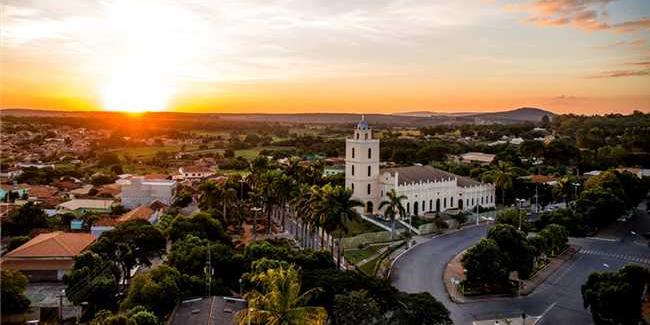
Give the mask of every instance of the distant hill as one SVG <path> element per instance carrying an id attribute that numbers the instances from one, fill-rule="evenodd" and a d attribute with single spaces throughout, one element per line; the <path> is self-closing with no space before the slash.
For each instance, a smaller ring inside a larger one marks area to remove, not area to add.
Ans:
<path id="1" fill-rule="evenodd" d="M 449 113 L 439 113 L 423 111 L 389 114 L 366 114 L 365 119 L 370 123 L 376 125 L 384 125 L 420 127 L 438 124 L 504 123 L 513 123 L 525 121 L 538 122 L 545 114 L 552 118 L 555 114 L 548 111 L 536 108 L 520 108 L 508 111 L 483 113 L 473 112 Z M 299 123 L 308 124 L 350 124 L 355 123 L 361 119 L 361 114 L 347 113 L 306 113 L 284 114 L 262 114 L 258 113 L 246 114 L 202 113 L 152 112 L 145 113 L 140 117 L 170 121 L 177 120 L 195 120 L 199 121 L 214 120 L 241 122 Z M 0 115 L 15 116 L 58 117 L 78 118 L 91 117 L 99 119 L 117 117 L 126 114 L 118 112 L 92 111 L 57 111 L 18 109 L 5 109 L 0 111 Z"/>
<path id="2" fill-rule="evenodd" d="M 500 112 L 482 113 L 471 115 L 469 116 L 487 121 L 498 120 L 524 121 L 528 121 L 535 122 L 540 121 L 546 114 L 551 119 L 556 115 L 549 111 L 538 108 L 522 107 L 524 108 L 520 108 L 508 111 Z"/>
<path id="3" fill-rule="evenodd" d="M 485 113 L 479 112 L 467 112 L 445 113 L 426 111 L 418 111 L 393 113 L 393 115 L 398 116 L 421 117 L 447 117 L 452 118 L 477 119 L 483 122 L 521 122 L 525 121 L 536 122 L 541 120 L 544 115 L 548 115 L 552 119 L 555 115 L 554 113 L 543 109 L 537 108 L 524 107 L 511 110 L 498 112 L 489 112 Z"/>

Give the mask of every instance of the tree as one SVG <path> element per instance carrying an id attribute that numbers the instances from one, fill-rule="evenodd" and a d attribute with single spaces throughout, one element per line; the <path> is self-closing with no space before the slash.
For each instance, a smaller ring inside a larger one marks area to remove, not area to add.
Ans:
<path id="1" fill-rule="evenodd" d="M 505 224 L 498 224 L 489 230 L 487 238 L 494 240 L 503 256 L 503 261 L 507 266 L 509 271 L 513 270 L 518 272 L 519 278 L 524 279 L 528 278 L 532 272 L 535 255 L 534 254 L 535 249 L 528 242 L 525 233 L 516 229 L 513 226 Z"/>
<path id="2" fill-rule="evenodd" d="M 361 202 L 352 198 L 352 191 L 341 186 L 332 187 L 328 184 L 323 187 L 323 198 L 321 214 L 323 218 L 322 224 L 324 229 L 330 234 L 337 233 L 340 243 L 340 240 L 344 234 L 347 234 L 348 230 L 347 226 L 351 221 L 361 219 L 356 209 L 356 208 L 362 206 Z"/>
<path id="3" fill-rule="evenodd" d="M 249 307 L 239 312 L 236 317 L 237 321 L 240 325 L 253 324 L 297 325 L 302 324 L 325 324 L 327 319 L 327 311 L 321 307 L 304 306 L 307 300 L 317 289 L 310 289 L 301 294 L 301 286 L 298 272 L 292 265 L 287 268 L 281 267 L 273 269 L 269 269 L 253 278 L 261 288 L 261 292 L 254 290 L 244 294 Z"/>
<path id="4" fill-rule="evenodd" d="M 151 266 L 151 260 L 162 255 L 165 249 L 166 241 L 161 232 L 154 226 L 143 220 L 133 220 L 121 224 L 112 230 L 106 232 L 90 247 L 91 251 L 95 252 L 102 256 L 105 260 L 113 261 L 119 265 L 124 280 L 128 282 L 131 276 L 131 272 L 135 266 L 140 265 L 147 266 Z"/>
<path id="5" fill-rule="evenodd" d="M 138 306 L 143 306 L 157 315 L 162 318 L 168 314 L 175 306 L 182 296 L 182 286 L 183 288 L 182 276 L 178 270 L 165 264 L 161 264 L 147 272 L 136 276 L 133 280 L 129 288 L 126 298 L 121 304 L 121 308 L 132 308 Z"/>
<path id="6" fill-rule="evenodd" d="M 498 245 L 493 239 L 483 239 L 478 243 L 466 251 L 461 260 L 463 267 L 467 270 L 465 283 L 469 286 L 475 288 L 487 288 L 493 286 L 502 286 L 508 283 L 509 274 L 509 270 Z"/>
<path id="7" fill-rule="evenodd" d="M 171 240 L 175 241 L 183 238 L 187 235 L 193 235 L 197 237 L 207 239 L 211 241 L 219 242 L 230 245 L 231 240 L 225 231 L 220 221 L 206 212 L 199 212 L 188 218 L 180 216 L 175 218 L 170 225 L 168 231 L 168 235 Z"/>
<path id="8" fill-rule="evenodd" d="M 72 270 L 64 276 L 64 282 L 67 286 L 65 294 L 69 300 L 76 304 L 87 303 L 87 315 L 93 316 L 97 310 L 115 310 L 117 306 L 118 287 L 120 278 L 120 271 L 118 266 L 112 261 L 105 260 L 98 254 L 91 251 L 86 251 L 75 257 L 74 265 Z"/>
<path id="9" fill-rule="evenodd" d="M 30 240 L 30 237 L 26 236 L 17 236 L 12 238 L 11 238 L 7 246 L 7 251 L 11 251 L 19 247 Z"/>
<path id="10" fill-rule="evenodd" d="M 156 315 L 142 306 L 137 306 L 123 313 L 115 314 L 108 310 L 102 310 L 98 312 L 90 323 L 90 325 L 160 325 L 161 323 Z"/>
<path id="11" fill-rule="evenodd" d="M 408 199 L 405 195 L 398 195 L 395 190 L 396 189 L 392 189 L 387 193 L 387 199 L 381 202 L 378 209 L 380 210 L 384 209 L 384 216 L 388 217 L 391 221 L 391 241 L 394 237 L 395 225 L 395 220 L 398 214 L 401 218 L 402 217 L 406 216 L 406 211 L 401 201 Z"/>
<path id="12" fill-rule="evenodd" d="M 188 192 L 184 191 L 182 191 L 175 197 L 171 205 L 180 208 L 182 208 L 187 207 L 191 202 L 192 204 L 192 194 Z"/>
<path id="13" fill-rule="evenodd" d="M 356 291 L 352 291 L 346 294 L 339 294 L 334 297 L 334 302 L 332 318 L 334 324 L 339 325 L 369 325 L 381 323 L 383 316 L 380 308 L 378 304 L 373 298 L 369 296 L 368 291 L 364 290 L 360 290 Z"/>
<path id="14" fill-rule="evenodd" d="M 48 228 L 49 224 L 47 214 L 39 207 L 30 201 L 18 209 L 10 213 L 6 225 L 3 226 L 3 231 L 7 231 L 8 234 L 17 235 L 22 235 L 27 234 L 31 231 L 38 228 Z"/>
<path id="15" fill-rule="evenodd" d="M 538 250 L 543 247 L 543 252 L 547 255 L 554 256 L 560 253 L 567 247 L 568 239 L 568 233 L 565 227 L 555 224 L 550 224 L 540 231 L 537 236 L 532 238 L 539 237 L 542 242 L 543 246 L 536 247 Z"/>
<path id="16" fill-rule="evenodd" d="M 29 308 L 30 302 L 24 294 L 28 281 L 27 277 L 18 271 L 3 268 L 1 271 L 1 308 L 4 314 L 12 314 L 23 313 Z"/>
<path id="17" fill-rule="evenodd" d="M 590 308 L 594 324 L 638 324 L 642 322 L 641 313 L 641 303 L 643 298 L 643 294 L 650 283 L 650 270 L 636 265 L 629 265 L 624 267 L 617 272 L 595 272 L 589 275 L 587 282 L 581 288 L 583 299 L 584 308 Z"/>
<path id="18" fill-rule="evenodd" d="M 506 224 L 521 230 L 525 233 L 527 233 L 530 227 L 527 218 L 526 212 L 518 209 L 505 209 L 498 212 L 495 220 L 497 224 Z"/>
<path id="19" fill-rule="evenodd" d="M 524 174 L 524 171 L 517 167 L 512 166 L 510 163 L 503 161 L 498 161 L 497 164 L 492 166 L 492 169 L 482 174 L 481 177 L 484 180 L 493 182 L 497 188 L 501 190 L 502 205 L 503 203 L 505 205 L 506 200 L 505 195 L 505 191 L 513 188 L 513 180 L 518 176 Z"/>
<path id="20" fill-rule="evenodd" d="M 234 287 L 244 268 L 239 258 L 235 257 L 231 247 L 227 245 L 220 243 L 211 242 L 206 239 L 202 239 L 192 235 L 187 235 L 186 237 L 173 243 L 168 256 L 168 263 L 175 268 L 182 274 L 198 276 L 203 276 L 205 273 L 205 268 L 209 249 L 211 262 L 214 272 L 213 276 L 217 285 L 224 284 L 229 285 Z"/>
<path id="21" fill-rule="evenodd" d="M 400 293 L 397 300 L 403 307 L 398 309 L 396 313 L 391 320 L 390 324 L 411 325 L 452 325 L 453 323 L 449 317 L 449 313 L 443 304 L 439 302 L 427 292 L 410 294 L 404 293 Z"/>

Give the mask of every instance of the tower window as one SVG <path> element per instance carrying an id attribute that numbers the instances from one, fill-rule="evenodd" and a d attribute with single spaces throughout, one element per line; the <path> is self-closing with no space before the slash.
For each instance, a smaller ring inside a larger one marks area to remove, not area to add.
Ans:
<path id="1" fill-rule="evenodd" d="M 356 136 L 357 141 L 359 138 L 359 134 L 357 131 Z"/>
<path id="2" fill-rule="evenodd" d="M 351 168 L 351 172 L 352 176 L 354 176 L 355 170 L 355 165 L 352 165 Z"/>
<path id="3" fill-rule="evenodd" d="M 368 159 L 371 159 L 372 155 L 372 151 L 371 148 L 368 148 Z"/>
<path id="4" fill-rule="evenodd" d="M 368 184 L 367 187 L 367 194 L 370 195 L 371 193 L 371 184 Z"/>
<path id="5" fill-rule="evenodd" d="M 355 149 L 353 146 L 352 151 L 352 158 L 355 158 Z"/>
<path id="6" fill-rule="evenodd" d="M 354 183 L 351 183 L 351 189 L 354 194 Z"/>
<path id="7" fill-rule="evenodd" d="M 450 200 L 450 207 L 452 207 L 453 209 L 454 205 L 454 200 L 453 195 Z"/>
<path id="8" fill-rule="evenodd" d="M 371 168 L 370 164 L 367 168 L 368 176 L 369 178 L 371 175 Z"/>
<path id="9" fill-rule="evenodd" d="M 365 140 L 369 139 L 368 138 L 368 133 L 365 133 Z"/>

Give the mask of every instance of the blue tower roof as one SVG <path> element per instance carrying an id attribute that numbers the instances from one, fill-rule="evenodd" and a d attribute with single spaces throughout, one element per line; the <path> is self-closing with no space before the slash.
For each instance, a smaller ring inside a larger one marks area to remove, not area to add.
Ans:
<path id="1" fill-rule="evenodd" d="M 365 122 L 365 117 L 366 116 L 362 115 L 361 121 L 359 121 L 357 125 L 357 129 L 365 130 L 369 129 L 369 125 L 368 124 L 366 120 Z"/>

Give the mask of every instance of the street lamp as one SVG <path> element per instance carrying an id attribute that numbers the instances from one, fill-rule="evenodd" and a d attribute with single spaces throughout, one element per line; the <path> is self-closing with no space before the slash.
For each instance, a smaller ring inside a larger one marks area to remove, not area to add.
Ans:
<path id="1" fill-rule="evenodd" d="M 243 297 L 243 279 L 240 277 L 238 281 L 239 282 L 239 286 L 240 296 Z"/>
<path id="2" fill-rule="evenodd" d="M 253 240 L 256 240 L 257 228 L 257 213 L 262 210 L 262 209 L 258 207 L 254 207 L 250 210 L 253 212 L 254 219 L 253 224 Z"/>
<path id="3" fill-rule="evenodd" d="M 572 184 L 574 188 L 574 200 L 578 199 L 577 198 L 577 192 L 578 188 L 581 184 L 577 182 L 576 182 L 572 183 Z"/>
<path id="4" fill-rule="evenodd" d="M 522 224 L 522 217 L 521 210 L 523 206 L 523 203 L 527 200 L 523 199 L 516 198 L 517 205 L 517 209 L 519 221 L 519 225 L 518 230 L 521 230 Z"/>

